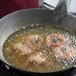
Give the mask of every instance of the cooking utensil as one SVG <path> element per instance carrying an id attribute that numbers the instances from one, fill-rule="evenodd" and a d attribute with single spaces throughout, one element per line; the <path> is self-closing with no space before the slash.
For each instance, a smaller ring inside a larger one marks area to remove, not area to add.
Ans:
<path id="1" fill-rule="evenodd" d="M 25 8 L 24 10 L 20 10 L 12 13 L 6 16 L 1 19 L 0 20 L 0 59 L 4 64 L 4 65 L 7 69 L 11 69 L 12 68 L 20 71 L 24 71 L 23 70 L 22 70 L 12 67 L 12 65 L 7 62 L 3 55 L 2 48 L 3 44 L 5 40 L 10 35 L 15 31 L 23 26 L 27 26 L 31 24 L 43 24 L 44 26 L 47 25 L 51 25 L 58 26 L 64 29 L 65 29 L 70 32 L 75 34 L 76 32 L 76 25 L 75 27 L 76 23 L 76 18 L 74 18 L 70 16 L 67 15 L 64 19 L 64 20 L 59 23 L 58 21 L 57 23 L 57 18 L 55 13 L 54 12 L 47 9 L 28 9 L 26 10 Z M 73 67 L 75 67 L 74 64 L 74 63 L 66 69 L 64 70 L 67 70 Z M 52 73 L 56 73 L 56 72 L 50 72 L 50 75 Z M 25 71 L 23 72 L 28 73 L 30 73 Z M 60 72 L 61 71 L 57 71 L 57 73 Z M 40 74 L 42 73 L 38 73 L 36 74 Z M 35 74 L 37 73 L 32 73 Z M 47 74 L 49 74 L 48 72 Z"/>

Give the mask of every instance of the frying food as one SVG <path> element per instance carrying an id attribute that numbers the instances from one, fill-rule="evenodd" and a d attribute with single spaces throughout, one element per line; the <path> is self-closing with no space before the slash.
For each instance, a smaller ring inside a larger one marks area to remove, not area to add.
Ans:
<path id="1" fill-rule="evenodd" d="M 74 62 L 75 58 L 75 52 L 73 48 L 74 47 L 72 47 L 68 45 L 64 45 L 59 47 L 53 48 L 53 51 L 52 51 L 54 55 L 58 60 L 62 60 L 64 63 L 69 62 L 70 63 Z"/>
<path id="2" fill-rule="evenodd" d="M 33 52 L 33 50 L 31 50 L 28 46 L 21 43 L 17 43 L 16 45 L 15 43 L 15 48 L 16 52 L 19 52 L 24 55 L 31 54 L 29 53 Z"/>
<path id="3" fill-rule="evenodd" d="M 57 47 L 64 44 L 64 37 L 63 37 L 59 34 L 52 34 L 48 36 L 47 39 L 47 45 L 51 47 Z"/>
<path id="4" fill-rule="evenodd" d="M 44 38 L 43 40 L 42 36 L 38 35 L 29 35 L 31 36 L 27 36 L 25 40 L 25 44 L 29 46 L 31 49 L 36 50 L 42 48 L 43 42 L 44 44 Z"/>
<path id="5" fill-rule="evenodd" d="M 76 58 L 76 38 L 75 40 L 76 36 L 73 34 L 72 34 L 64 29 L 60 29 L 59 27 L 54 27 L 49 25 L 43 26 L 45 25 L 35 25 L 31 26 L 31 25 L 25 28 L 23 28 L 23 27 L 11 34 L 5 41 L 3 47 L 3 54 L 7 61 L 14 67 L 25 71 L 38 72 L 44 73 L 45 72 L 52 72 L 59 71 L 65 69 L 66 69 L 73 64 Z"/>
<path id="6" fill-rule="evenodd" d="M 69 62 L 74 62 L 75 57 L 74 53 L 75 55 L 75 52 L 72 46 L 71 46 L 67 43 L 66 42 L 65 38 L 59 34 L 55 34 L 57 33 L 53 34 L 52 34 L 48 36 L 46 41 L 48 46 L 52 48 L 52 53 L 55 55 L 53 56 L 57 58 L 57 60 L 60 60 L 64 62 L 68 61 Z"/>
<path id="7" fill-rule="evenodd" d="M 34 62 L 38 64 L 38 65 L 45 62 L 46 60 L 46 59 L 42 53 L 40 52 L 38 53 L 37 53 L 33 55 L 30 56 L 32 57 L 29 57 L 30 62 Z"/>

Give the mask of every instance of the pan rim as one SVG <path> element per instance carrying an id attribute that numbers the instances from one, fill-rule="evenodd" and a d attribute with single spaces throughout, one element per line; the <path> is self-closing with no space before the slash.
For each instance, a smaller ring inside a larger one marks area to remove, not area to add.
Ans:
<path id="1" fill-rule="evenodd" d="M 12 14 L 12 15 L 19 12 L 25 11 L 38 10 L 47 10 L 49 9 L 38 8 L 34 8 L 32 9 L 24 9 L 13 12 L 1 18 L 0 21 L 4 20 L 5 18 Z M 6 64 L 4 61 L 5 64 L 11 67 L 21 71 L 28 72 L 30 71 L 26 71 L 18 69 L 14 67 L 9 64 Z M 69 67 L 69 68 L 63 70 L 57 71 L 56 72 L 64 71 L 69 69 L 73 67 Z M 51 73 L 56 73 L 54 72 L 47 72 L 44 74 Z M 38 73 L 40 72 L 30 72 L 33 73 Z M 39 73 L 41 74 L 43 74 L 43 73 Z M 1 61 L 2 61 L 2 60 L 1 59 Z"/>

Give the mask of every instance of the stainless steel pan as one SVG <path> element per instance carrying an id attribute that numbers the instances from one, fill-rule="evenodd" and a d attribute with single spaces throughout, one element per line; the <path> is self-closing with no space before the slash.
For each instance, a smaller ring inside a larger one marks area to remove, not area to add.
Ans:
<path id="1" fill-rule="evenodd" d="M 4 63 L 6 64 L 4 65 L 7 65 L 11 67 L 11 63 L 10 65 L 6 60 L 3 55 L 2 48 L 3 44 L 5 40 L 5 38 L 6 40 L 8 36 L 16 30 L 23 26 L 28 26 L 30 24 L 43 24 L 44 26 L 49 24 L 50 25 L 58 26 L 64 28 L 70 32 L 75 33 L 76 33 L 76 18 L 74 18 L 70 16 L 67 15 L 64 19 L 63 21 L 59 22 L 57 22 L 57 18 L 55 13 L 52 11 L 45 9 L 40 9 L 42 8 L 38 9 L 27 9 L 26 11 L 26 9 L 14 12 L 10 14 L 9 14 L 1 19 L 0 20 L 0 60 Z M 66 69 L 68 69 L 74 67 L 74 63 L 72 66 L 68 66 L 70 67 Z"/>

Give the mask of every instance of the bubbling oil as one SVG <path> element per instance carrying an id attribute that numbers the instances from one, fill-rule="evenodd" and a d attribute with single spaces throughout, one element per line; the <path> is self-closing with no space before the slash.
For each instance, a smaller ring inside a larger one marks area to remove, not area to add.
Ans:
<path id="1" fill-rule="evenodd" d="M 58 59 L 55 59 L 55 58 L 51 51 L 51 47 L 50 49 L 46 44 L 46 39 L 48 35 L 53 34 L 55 33 L 60 34 L 64 37 L 66 38 L 66 43 L 68 43 L 72 46 L 73 46 L 74 49 L 76 49 L 75 47 L 76 47 L 75 35 L 73 35 L 66 31 L 62 29 L 57 28 L 59 27 L 54 27 L 49 25 L 43 26 L 45 25 L 41 25 L 35 24 L 36 25 L 31 25 L 26 27 L 26 26 L 23 27 L 11 34 L 5 41 L 3 47 L 3 52 L 4 56 L 9 63 L 14 67 L 22 70 L 34 72 L 51 72 L 58 71 L 69 68 L 69 66 L 73 66 L 71 65 L 73 64 L 68 62 L 64 63 Z M 18 43 L 24 43 L 27 36 L 31 36 L 29 35 L 38 35 L 42 36 L 42 37 L 44 40 L 42 47 L 44 47 L 40 49 L 36 49 L 29 55 L 23 55 L 19 53 L 21 52 L 16 52 L 15 48 L 14 50 L 14 45 Z M 45 62 L 44 62 L 40 64 L 34 63 L 35 62 L 30 62 L 29 60 L 31 56 L 32 55 L 36 54 L 39 53 L 43 54 Z"/>

